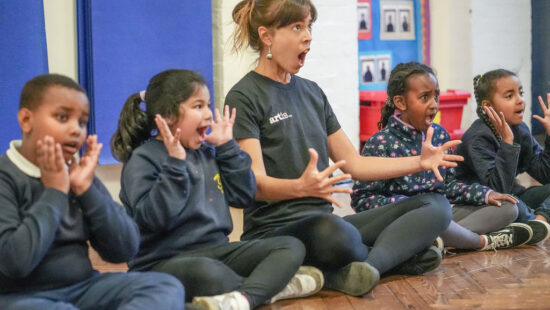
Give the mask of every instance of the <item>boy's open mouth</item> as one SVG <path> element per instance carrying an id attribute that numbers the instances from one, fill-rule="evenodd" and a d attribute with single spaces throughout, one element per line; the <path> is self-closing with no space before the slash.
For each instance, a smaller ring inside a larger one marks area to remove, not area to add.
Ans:
<path id="1" fill-rule="evenodd" d="M 207 130 L 208 130 L 210 126 L 202 126 L 204 127 L 199 127 L 197 130 L 197 132 L 201 139 L 201 141 L 204 141 L 206 137 Z"/>

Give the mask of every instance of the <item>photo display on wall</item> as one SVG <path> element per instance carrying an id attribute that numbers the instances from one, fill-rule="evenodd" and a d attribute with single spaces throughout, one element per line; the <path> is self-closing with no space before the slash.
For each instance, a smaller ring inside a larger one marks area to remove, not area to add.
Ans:
<path id="1" fill-rule="evenodd" d="M 358 40 L 367 40 L 372 38 L 372 11 L 371 0 L 358 0 L 357 6 L 358 28 Z"/>
<path id="2" fill-rule="evenodd" d="M 391 70 L 391 51 L 378 51 L 376 52 L 363 52 L 359 54 L 359 60 L 360 84 L 368 88 L 377 88 L 386 84 Z"/>
<path id="3" fill-rule="evenodd" d="M 380 40 L 415 40 L 415 30 L 414 7 L 412 1 L 398 1 L 380 0 Z"/>

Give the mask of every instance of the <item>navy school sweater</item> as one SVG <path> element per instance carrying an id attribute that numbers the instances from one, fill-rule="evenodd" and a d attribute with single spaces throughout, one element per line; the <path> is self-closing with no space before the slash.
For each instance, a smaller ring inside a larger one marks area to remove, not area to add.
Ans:
<path id="1" fill-rule="evenodd" d="M 40 169 L 24 158 L 16 149 L 19 142 L 13 141 L 7 153 L 0 157 L 0 293 L 19 293 L 49 290 L 68 286 L 90 278 L 94 272 L 88 256 L 88 241 L 104 260 L 115 263 L 125 262 L 138 252 L 139 235 L 137 226 L 120 205 L 113 201 L 108 192 L 99 179 L 95 178 L 89 189 L 79 197 L 72 193 L 66 194 L 53 188 L 44 188 L 40 178 Z"/>
<path id="2" fill-rule="evenodd" d="M 157 263 L 185 251 L 228 243 L 228 235 L 232 230 L 232 223 L 228 205 L 235 207 L 247 207 L 253 204 L 256 191 L 255 176 L 250 168 L 251 158 L 241 150 L 234 139 L 217 147 L 205 143 L 197 150 L 187 150 L 186 160 L 170 157 L 163 142 L 155 139 L 151 139 L 133 151 L 129 159 L 124 165 L 122 173 L 120 198 L 129 213 L 137 221 L 142 236 L 139 254 L 128 264 L 132 270 L 149 270 Z"/>

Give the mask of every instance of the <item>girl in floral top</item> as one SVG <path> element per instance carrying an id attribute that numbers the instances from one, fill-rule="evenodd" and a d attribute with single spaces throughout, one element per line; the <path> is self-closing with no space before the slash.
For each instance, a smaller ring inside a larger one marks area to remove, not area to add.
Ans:
<path id="1" fill-rule="evenodd" d="M 356 181 L 353 188 L 352 199 L 352 206 L 355 211 L 359 212 L 387 205 L 415 195 L 430 193 L 444 194 L 451 203 L 456 204 L 453 208 L 453 220 L 441 237 L 447 246 L 463 249 L 497 249 L 514 247 L 526 243 L 532 236 L 532 229 L 527 224 L 513 223 L 518 213 L 515 198 L 509 195 L 496 192 L 485 186 L 476 183 L 466 184 L 456 181 L 454 168 L 440 167 L 439 172 L 443 178 L 443 182 L 439 181 L 433 171 L 424 171 L 393 179 L 374 181 Z M 428 128 L 433 127 L 434 131 L 431 143 L 436 146 L 451 140 L 445 128 L 432 122 L 438 110 L 439 85 L 431 67 L 415 62 L 399 64 L 392 70 L 388 84 L 388 98 L 382 112 L 382 118 L 378 125 L 381 129 L 366 142 L 362 152 L 362 156 L 405 157 L 420 154 Z M 399 110 L 400 114 L 394 115 L 395 109 Z"/>

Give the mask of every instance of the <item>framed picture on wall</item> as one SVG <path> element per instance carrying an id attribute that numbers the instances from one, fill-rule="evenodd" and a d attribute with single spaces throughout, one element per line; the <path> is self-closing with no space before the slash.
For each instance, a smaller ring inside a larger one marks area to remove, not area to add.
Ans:
<path id="1" fill-rule="evenodd" d="M 381 0 L 380 3 L 380 40 L 415 40 L 415 29 L 414 8 L 414 4 L 412 0 L 395 1 Z"/>
<path id="2" fill-rule="evenodd" d="M 363 84 L 367 84 L 376 82 L 376 76 L 375 61 L 375 57 L 371 56 L 360 57 L 360 61 L 361 83 Z"/>
<path id="3" fill-rule="evenodd" d="M 390 69 L 390 55 L 378 55 L 376 58 L 377 77 L 378 77 L 377 81 L 380 82 L 387 82 L 389 77 Z"/>
<path id="4" fill-rule="evenodd" d="M 371 0 L 358 0 L 357 5 L 358 30 L 358 39 L 361 40 L 372 39 L 372 19 L 371 4 Z"/>
<path id="5" fill-rule="evenodd" d="M 391 69 L 391 61 L 392 57 L 390 51 L 385 50 L 383 51 L 379 51 L 359 52 L 359 66 L 358 70 L 360 83 L 359 84 L 359 90 L 375 90 L 386 89 L 387 83 Z"/>

